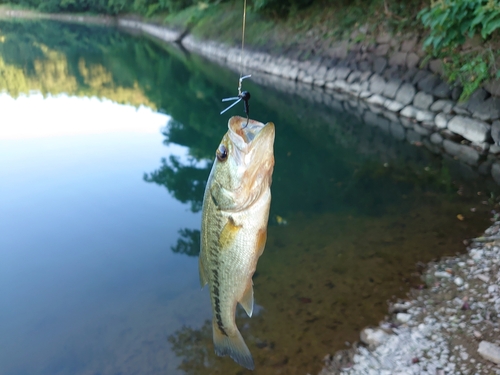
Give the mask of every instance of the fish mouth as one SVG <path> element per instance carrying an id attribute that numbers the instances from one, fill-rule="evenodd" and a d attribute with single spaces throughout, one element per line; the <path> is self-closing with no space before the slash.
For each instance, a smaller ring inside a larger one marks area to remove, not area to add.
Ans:
<path id="1" fill-rule="evenodd" d="M 248 153 L 251 148 L 256 147 L 260 148 L 265 147 L 262 143 L 269 144 L 266 146 L 270 146 L 272 152 L 272 145 L 274 141 L 274 124 L 270 123 L 264 124 L 255 120 L 245 118 L 238 116 L 230 117 L 228 124 L 229 132 L 229 137 L 232 142 L 240 152 Z M 262 139 L 266 139 L 263 143 Z"/>
<path id="2" fill-rule="evenodd" d="M 246 203 L 241 205 L 240 210 L 254 203 L 269 187 L 272 180 L 272 173 L 274 165 L 274 150 L 275 126 L 271 121 L 266 124 L 253 120 L 248 120 L 248 124 L 246 118 L 235 116 L 230 119 L 228 125 L 229 130 L 226 135 L 229 139 L 229 143 L 231 165 L 235 167 L 234 174 L 238 176 L 239 186 L 237 190 L 241 196 L 247 197 Z"/>

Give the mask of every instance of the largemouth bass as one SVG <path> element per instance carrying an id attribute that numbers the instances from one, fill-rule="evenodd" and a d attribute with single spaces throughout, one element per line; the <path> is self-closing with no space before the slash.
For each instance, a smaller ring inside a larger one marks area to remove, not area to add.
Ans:
<path id="1" fill-rule="evenodd" d="M 224 136 L 216 152 L 216 157 L 207 183 L 203 202 L 201 236 L 201 250 L 199 260 L 200 280 L 202 287 L 208 283 L 209 287 L 213 314 L 213 340 L 216 354 L 220 356 L 228 355 L 237 363 L 249 369 L 254 369 L 254 360 L 235 323 L 235 314 L 237 302 L 243 307 L 249 317 L 253 313 L 253 286 L 252 277 L 255 271 L 258 259 L 264 250 L 267 236 L 267 226 L 271 197 L 270 188 L 274 163 L 273 147 L 275 135 L 274 123 L 263 124 L 256 121 L 244 118 L 236 116 L 230 119 L 228 125 L 229 130 Z"/>

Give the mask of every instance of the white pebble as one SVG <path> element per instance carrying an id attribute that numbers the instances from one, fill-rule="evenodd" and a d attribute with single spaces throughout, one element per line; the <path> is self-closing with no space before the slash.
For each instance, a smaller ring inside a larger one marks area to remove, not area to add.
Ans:
<path id="1" fill-rule="evenodd" d="M 500 348 L 499 346 L 492 343 L 486 341 L 482 341 L 479 345 L 478 352 L 482 357 L 486 359 L 495 363 L 500 364 Z"/>
<path id="2" fill-rule="evenodd" d="M 478 279 L 486 283 L 489 282 L 489 276 L 483 274 L 479 274 L 475 277 Z"/>
<path id="3" fill-rule="evenodd" d="M 399 322 L 404 323 L 405 323 L 409 322 L 411 318 L 411 314 L 403 313 L 398 313 L 396 316 L 396 318 Z"/>
<path id="4" fill-rule="evenodd" d="M 446 278 L 451 278 L 451 274 L 445 271 L 436 271 L 434 274 L 435 277 Z"/>

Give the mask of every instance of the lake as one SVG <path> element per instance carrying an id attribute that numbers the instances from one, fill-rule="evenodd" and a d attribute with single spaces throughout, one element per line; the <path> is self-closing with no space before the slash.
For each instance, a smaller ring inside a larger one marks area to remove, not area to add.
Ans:
<path id="1" fill-rule="evenodd" d="M 208 289 L 200 290 L 198 276 L 200 213 L 204 188 L 215 152 L 232 115 L 243 115 L 242 103 L 221 116 L 222 98 L 236 95 L 237 74 L 173 46 L 165 46 L 147 38 L 125 34 L 116 29 L 40 21 L 0 21 L 0 374 L 52 374 L 249 374 L 228 358 L 214 356 Z M 251 320 L 239 308 L 236 321 L 256 361 L 255 374 L 313 374 L 319 371 L 323 357 L 358 340 L 360 329 L 377 324 L 387 312 L 387 301 L 404 296 L 411 287 L 423 287 L 419 275 L 425 262 L 466 250 L 463 240 L 479 235 L 488 226 L 492 201 L 500 191 L 490 178 L 470 178 L 460 163 L 391 137 L 350 114 L 259 85 L 250 79 L 243 86 L 253 95 L 250 104 L 252 118 L 276 123 L 275 166 L 267 247 L 254 275 L 256 309 Z"/>

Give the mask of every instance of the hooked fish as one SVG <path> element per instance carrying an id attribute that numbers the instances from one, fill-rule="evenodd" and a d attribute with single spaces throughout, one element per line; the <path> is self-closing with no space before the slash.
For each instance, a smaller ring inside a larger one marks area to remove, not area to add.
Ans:
<path id="1" fill-rule="evenodd" d="M 209 285 L 213 317 L 213 340 L 216 354 L 220 356 L 229 356 L 237 363 L 249 369 L 254 369 L 254 360 L 235 323 L 235 313 L 238 302 L 250 318 L 253 310 L 253 286 L 252 277 L 256 269 L 257 262 L 264 249 L 267 237 L 267 227 L 271 197 L 270 188 L 274 163 L 273 147 L 275 135 L 275 128 L 273 123 L 264 124 L 257 121 L 235 116 L 228 121 L 228 130 L 216 151 L 216 157 L 207 183 L 203 202 L 199 266 L 201 286 Z"/>

